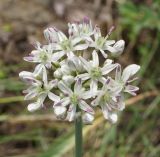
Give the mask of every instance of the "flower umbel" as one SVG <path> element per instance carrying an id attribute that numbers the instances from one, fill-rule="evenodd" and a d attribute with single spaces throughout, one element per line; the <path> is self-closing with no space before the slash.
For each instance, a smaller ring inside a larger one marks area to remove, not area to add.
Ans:
<path id="1" fill-rule="evenodd" d="M 57 118 L 70 121 L 74 121 L 80 115 L 85 124 L 89 124 L 93 122 L 95 110 L 97 107 L 101 108 L 104 118 L 113 123 L 115 123 L 118 119 L 118 112 L 123 110 L 125 108 L 124 97 L 126 93 L 128 93 L 134 96 L 139 89 L 139 88 L 130 84 L 133 81 L 137 79 L 137 77 L 133 78 L 140 68 L 140 66 L 135 64 L 128 65 L 122 72 L 120 63 L 116 63 L 108 57 L 112 56 L 117 57 L 123 52 L 125 44 L 124 40 L 114 41 L 116 40 L 108 40 L 114 27 L 111 28 L 106 36 L 102 36 L 100 28 L 97 26 L 93 26 L 89 18 L 85 17 L 82 21 L 73 22 L 68 24 L 68 35 L 53 27 L 48 28 L 44 30 L 44 35 L 47 41 L 47 44 L 43 45 L 37 42 L 35 46 L 36 50 L 32 51 L 29 56 L 23 58 L 26 61 L 36 63 L 36 66 L 33 72 L 23 71 L 19 74 L 20 78 L 30 87 L 24 91 L 25 95 L 25 100 L 33 100 L 33 102 L 28 105 L 28 111 L 34 111 L 43 107 L 48 100 L 53 105 L 53 109 Z"/>

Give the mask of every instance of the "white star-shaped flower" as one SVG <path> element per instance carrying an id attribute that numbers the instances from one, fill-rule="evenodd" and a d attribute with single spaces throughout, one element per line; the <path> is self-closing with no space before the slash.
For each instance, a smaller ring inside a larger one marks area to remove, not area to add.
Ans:
<path id="1" fill-rule="evenodd" d="M 118 92 L 117 94 L 117 89 L 111 84 L 113 83 L 109 77 L 104 85 L 103 85 L 102 89 L 97 92 L 97 97 L 90 103 L 94 106 L 100 106 L 102 110 L 104 117 L 114 123 L 117 121 L 117 116 L 116 112 L 120 110 L 123 110 L 125 106 L 125 104 L 123 100 L 123 98 Z"/>
<path id="2" fill-rule="evenodd" d="M 63 98 L 58 102 L 54 104 L 55 115 L 56 114 L 58 116 L 62 114 L 60 109 L 61 107 L 63 111 L 65 111 L 67 110 L 67 117 L 66 119 L 70 121 L 73 121 L 75 118 L 77 110 L 77 108 L 79 108 L 85 112 L 86 112 L 92 115 L 94 114 L 94 110 L 87 104 L 85 100 L 90 98 L 92 97 L 92 93 L 89 91 L 85 91 L 82 85 L 81 79 L 78 79 L 75 83 L 73 91 L 67 84 L 63 83 L 65 82 L 60 81 L 58 84 L 59 89 L 64 93 L 65 97 Z M 57 107 L 59 108 L 59 112 L 57 112 Z M 67 106 L 68 107 L 68 111 L 67 108 Z M 66 108 L 66 110 L 63 109 Z"/>
<path id="3" fill-rule="evenodd" d="M 82 62 L 86 71 L 87 71 L 87 73 L 79 74 L 77 77 L 81 78 L 83 81 L 88 80 L 90 80 L 90 90 L 94 92 L 93 93 L 97 91 L 98 87 L 98 82 L 104 83 L 106 80 L 105 76 L 114 69 L 116 68 L 117 64 L 112 64 L 112 61 L 111 60 L 107 60 L 103 67 L 100 67 L 99 64 L 99 59 L 98 55 L 96 51 L 93 51 L 92 56 L 92 61 L 88 62 L 88 61 L 81 57 L 80 58 L 80 59 Z"/>
<path id="4" fill-rule="evenodd" d="M 138 87 L 128 84 L 135 80 L 138 78 L 133 78 L 134 75 L 139 71 L 140 67 L 141 66 L 134 64 L 130 64 L 132 65 L 127 66 L 123 71 L 122 73 L 121 67 L 119 64 L 116 69 L 115 81 L 117 82 L 116 86 L 117 85 L 118 88 L 119 86 L 119 91 L 123 91 L 122 90 L 125 92 L 129 93 L 134 96 L 136 95 L 136 91 L 140 90 L 139 89 Z"/>
<path id="5" fill-rule="evenodd" d="M 57 80 L 52 80 L 48 82 L 47 77 L 47 76 L 46 72 L 42 73 L 42 76 L 35 76 L 35 74 L 30 72 L 24 71 L 22 71 L 19 75 L 21 79 L 28 83 L 31 86 L 26 90 L 24 92 L 26 95 L 24 99 L 27 100 L 37 99 L 35 100 L 37 101 L 28 105 L 28 110 L 30 111 L 34 111 L 38 109 L 43 106 L 44 100 L 46 99 L 47 95 L 49 99 L 55 102 L 59 101 L 60 100 L 59 96 L 58 96 L 51 92 L 52 88 L 56 87 L 57 85 Z"/>
<path id="6" fill-rule="evenodd" d="M 67 36 L 65 34 L 55 28 L 49 28 L 45 30 L 45 34 L 48 34 L 44 36 L 49 39 L 47 40 L 49 40 L 51 44 L 58 53 L 62 55 L 59 56 L 62 57 L 66 55 L 67 55 L 68 58 L 72 58 L 78 50 L 79 51 L 83 50 L 87 48 L 88 48 L 88 44 L 86 43 L 81 43 L 82 39 L 83 38 L 77 37 L 71 37 L 71 35 L 68 39 Z M 53 33 L 53 37 L 52 35 Z"/>

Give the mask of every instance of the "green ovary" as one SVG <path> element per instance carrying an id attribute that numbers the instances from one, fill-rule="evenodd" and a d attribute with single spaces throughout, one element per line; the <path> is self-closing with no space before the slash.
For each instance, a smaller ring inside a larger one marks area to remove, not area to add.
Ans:
<path id="1" fill-rule="evenodd" d="M 63 50 L 70 51 L 72 48 L 71 42 L 68 40 L 64 40 L 63 42 L 62 40 L 61 46 Z"/>
<path id="2" fill-rule="evenodd" d="M 102 73 L 99 67 L 96 67 L 92 69 L 91 72 L 91 76 L 93 79 L 97 79 L 101 77 L 102 75 Z"/>
<path id="3" fill-rule="evenodd" d="M 76 105 L 77 103 L 78 105 L 78 96 L 76 94 L 72 94 L 71 98 L 70 96 L 71 103 Z"/>
<path id="4" fill-rule="evenodd" d="M 85 34 L 89 33 L 89 28 L 88 27 L 84 27 L 82 31 L 84 34 L 87 33 Z"/>
<path id="5" fill-rule="evenodd" d="M 102 97 L 102 101 L 105 102 L 109 102 L 111 98 L 109 93 L 107 92 L 106 91 Z"/>
<path id="6" fill-rule="evenodd" d="M 96 42 L 98 46 L 98 47 L 102 48 L 105 42 L 105 38 L 103 37 L 99 37 Z"/>
<path id="7" fill-rule="evenodd" d="M 41 86 L 37 87 L 37 92 L 40 93 L 44 91 L 43 87 L 39 87 Z"/>
<path id="8" fill-rule="evenodd" d="M 47 62 L 48 58 L 47 54 L 45 52 L 41 52 L 40 57 L 41 61 L 43 62 Z"/>

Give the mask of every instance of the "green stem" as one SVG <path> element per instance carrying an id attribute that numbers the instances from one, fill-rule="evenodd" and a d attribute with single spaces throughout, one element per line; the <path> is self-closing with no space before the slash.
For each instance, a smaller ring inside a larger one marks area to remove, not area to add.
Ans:
<path id="1" fill-rule="evenodd" d="M 76 119 L 75 120 L 75 157 L 82 157 L 82 152 L 83 154 L 82 149 L 82 142 L 83 144 L 82 135 L 82 119 L 81 115 L 78 115 Z"/>

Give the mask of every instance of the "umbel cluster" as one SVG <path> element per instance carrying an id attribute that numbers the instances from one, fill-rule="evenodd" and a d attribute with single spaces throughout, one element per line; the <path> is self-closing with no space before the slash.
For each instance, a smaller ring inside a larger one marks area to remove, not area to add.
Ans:
<path id="1" fill-rule="evenodd" d="M 20 72 L 19 76 L 29 87 L 24 91 L 25 95 L 25 100 L 33 100 L 28 106 L 28 110 L 32 112 L 38 109 L 45 107 L 45 102 L 49 97 L 50 104 L 53 104 L 53 110 L 57 118 L 63 120 L 74 121 L 77 116 L 81 115 L 84 123 L 91 123 L 94 119 L 95 110 L 97 107 L 101 108 L 104 118 L 113 123 L 117 122 L 117 113 L 125 108 L 124 98 L 124 94 L 128 93 L 134 96 L 139 88 L 129 84 L 138 78 L 133 77 L 141 67 L 133 63 L 122 70 L 120 63 L 116 63 L 108 56 L 118 56 L 123 52 L 125 43 L 123 40 L 116 41 L 108 39 L 113 28 L 109 32 L 105 37 L 102 36 L 100 28 L 92 25 L 91 20 L 86 17 L 81 21 L 68 24 L 68 36 L 56 28 L 48 28 L 44 30 L 44 34 L 47 44 L 43 45 L 38 42 L 35 44 L 35 48 L 24 60 L 36 64 L 35 68 L 32 72 L 24 71 Z"/>

